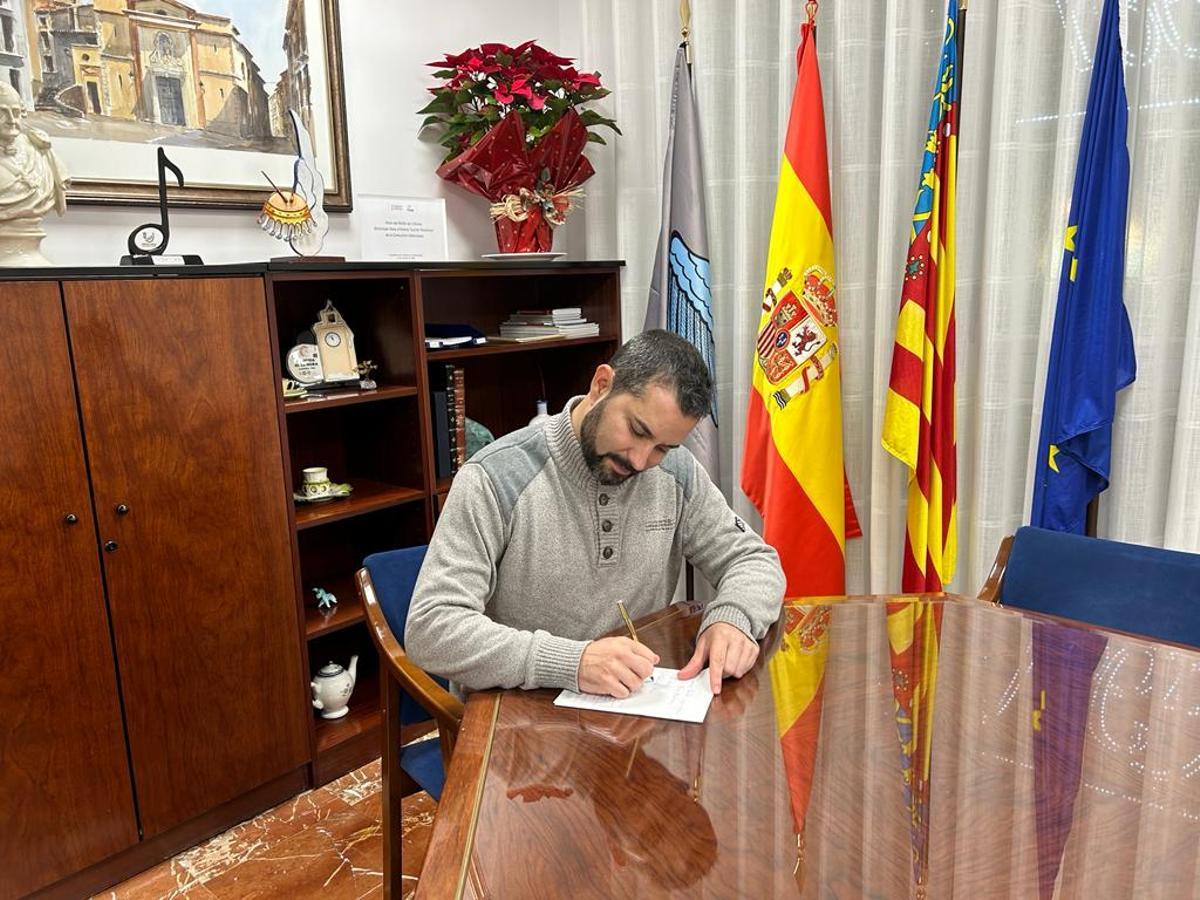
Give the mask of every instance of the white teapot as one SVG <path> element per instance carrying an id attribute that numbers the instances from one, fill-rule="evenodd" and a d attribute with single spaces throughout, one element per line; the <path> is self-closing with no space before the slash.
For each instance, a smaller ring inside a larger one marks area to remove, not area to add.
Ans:
<path id="1" fill-rule="evenodd" d="M 336 719 L 345 716 L 349 709 L 348 703 L 356 681 L 356 669 L 358 656 L 354 654 L 351 658 L 348 669 L 338 664 L 330 662 L 320 669 L 310 684 L 313 695 L 313 706 L 321 712 L 321 716 L 326 719 Z"/>

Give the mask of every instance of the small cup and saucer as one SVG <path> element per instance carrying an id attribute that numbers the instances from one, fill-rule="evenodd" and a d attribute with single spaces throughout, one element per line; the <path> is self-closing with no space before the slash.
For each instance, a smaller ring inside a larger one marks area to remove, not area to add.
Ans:
<path id="1" fill-rule="evenodd" d="M 312 503 L 321 502 L 348 496 L 352 489 L 350 485 L 331 482 L 326 467 L 309 467 L 302 470 L 303 481 L 299 490 L 294 492 L 294 499 L 298 502 Z"/>

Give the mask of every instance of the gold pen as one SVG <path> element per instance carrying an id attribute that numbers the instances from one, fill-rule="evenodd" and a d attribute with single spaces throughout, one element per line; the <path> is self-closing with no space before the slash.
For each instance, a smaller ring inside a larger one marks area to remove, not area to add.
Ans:
<path id="1" fill-rule="evenodd" d="M 617 603 L 621 616 L 629 632 L 631 637 L 635 642 L 639 641 L 637 633 L 632 621 L 622 601 L 618 599 Z"/>

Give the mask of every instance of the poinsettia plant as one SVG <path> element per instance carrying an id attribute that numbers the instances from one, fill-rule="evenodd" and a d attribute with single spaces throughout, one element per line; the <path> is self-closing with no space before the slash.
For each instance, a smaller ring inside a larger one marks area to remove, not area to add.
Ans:
<path id="1" fill-rule="evenodd" d="M 602 86 L 599 73 L 577 71 L 573 59 L 553 54 L 530 40 L 515 47 L 489 42 L 428 64 L 441 83 L 428 89 L 434 98 L 418 113 L 425 115 L 422 126 L 441 125 L 446 129 L 439 142 L 447 149 L 446 160 L 452 159 L 477 143 L 509 113 L 514 111 L 523 120 L 525 140 L 531 146 L 554 127 L 567 111 L 607 96 L 611 92 Z M 578 110 L 581 122 L 588 130 L 588 141 L 604 144 L 604 138 L 595 129 L 603 126 L 620 133 L 615 121 L 592 109 Z"/>
<path id="2" fill-rule="evenodd" d="M 549 252 L 554 230 L 578 204 L 579 186 L 595 172 L 583 152 L 587 142 L 605 142 L 594 129 L 604 126 L 619 134 L 615 121 L 580 105 L 604 98 L 610 92 L 601 85 L 599 73 L 578 71 L 570 58 L 556 56 L 530 40 L 514 48 L 491 42 L 430 64 L 442 83 L 429 90 L 435 96 L 423 110 L 425 125 L 442 125 L 445 130 L 440 142 L 448 151 L 437 171 L 438 176 L 488 199 L 501 252 Z"/>

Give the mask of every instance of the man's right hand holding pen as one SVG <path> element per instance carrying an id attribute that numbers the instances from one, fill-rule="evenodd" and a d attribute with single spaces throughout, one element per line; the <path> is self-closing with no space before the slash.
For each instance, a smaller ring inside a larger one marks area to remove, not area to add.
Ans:
<path id="1" fill-rule="evenodd" d="M 602 638 L 588 644 L 581 657 L 578 675 L 579 688 L 581 692 L 611 696 L 622 699 L 639 689 L 651 675 L 654 667 L 660 661 L 660 657 L 639 641 L 635 630 L 622 603 L 618 602 L 618 608 L 631 636 Z"/>

